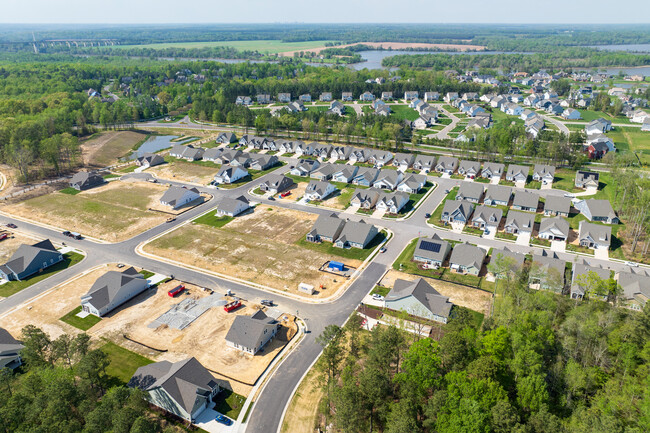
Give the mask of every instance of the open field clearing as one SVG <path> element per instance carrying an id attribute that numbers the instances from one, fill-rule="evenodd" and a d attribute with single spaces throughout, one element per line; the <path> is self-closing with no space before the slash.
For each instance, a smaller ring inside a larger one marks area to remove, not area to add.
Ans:
<path id="1" fill-rule="evenodd" d="M 489 310 L 492 295 L 484 291 L 436 279 L 423 278 L 442 295 L 449 297 L 451 302 L 457 305 L 468 308 L 472 310 L 487 314 Z M 392 288 L 395 280 L 400 279 L 411 281 L 418 279 L 419 276 L 393 270 L 390 270 L 379 283 L 380 286 Z"/>
<path id="2" fill-rule="evenodd" d="M 50 224 L 55 226 L 112 242 L 124 240 L 164 222 L 169 215 L 148 210 L 149 208 L 158 206 L 160 197 L 168 189 L 164 186 L 146 182 L 132 183 L 114 181 L 102 186 L 73 195 L 56 192 L 2 207 L 3 211 L 28 219 Z"/>
<path id="3" fill-rule="evenodd" d="M 244 40 L 242 41 L 215 41 L 193 42 L 162 43 L 158 43 L 139 45 L 133 45 L 115 46 L 116 49 L 125 48 L 143 48 L 154 49 L 177 48 L 185 48 L 190 49 L 194 48 L 217 47 L 231 47 L 241 51 L 258 51 L 264 53 L 278 53 L 295 50 L 299 51 L 314 48 L 323 47 L 328 41 L 316 41 L 294 42 L 285 43 L 280 40 Z"/>
<path id="4" fill-rule="evenodd" d="M 173 161 L 149 168 L 145 172 L 153 174 L 158 178 L 186 182 L 190 182 L 205 185 L 212 181 L 219 170 L 219 165 L 208 161 L 204 161 L 200 164 L 181 160 L 173 159 Z"/>
<path id="5" fill-rule="evenodd" d="M 81 143 L 82 155 L 84 166 L 105 167 L 114 164 L 120 158 L 127 155 L 137 144 L 143 142 L 149 135 L 132 131 L 112 131 L 110 132 L 104 132 L 96 134 L 91 138 Z"/>
<path id="6" fill-rule="evenodd" d="M 402 50 L 407 48 L 435 50 L 478 51 L 486 49 L 486 46 L 475 45 L 453 44 L 418 43 L 398 42 L 356 42 L 356 43 L 340 45 L 333 48 L 342 48 L 358 45 L 366 45 L 373 48 L 379 48 L 397 50 Z M 279 53 L 284 56 L 293 56 L 295 51 L 306 51 L 318 53 L 327 48 L 332 48 L 332 47 L 319 46 L 318 48 L 297 50 Z"/>
<path id="7" fill-rule="evenodd" d="M 304 282 L 313 285 L 317 288 L 322 284 L 327 290 L 317 290 L 314 297 L 323 297 L 330 296 L 344 283 L 344 279 L 333 274 L 319 272 L 321 265 L 330 260 L 343 261 L 347 266 L 358 267 L 361 261 L 343 258 L 295 245 L 310 229 L 318 216 L 297 211 L 264 206 L 257 206 L 253 212 L 236 218 L 220 229 L 202 224 L 188 224 L 146 245 L 144 250 L 150 253 L 196 266 L 284 291 L 296 293 L 298 284 Z"/>

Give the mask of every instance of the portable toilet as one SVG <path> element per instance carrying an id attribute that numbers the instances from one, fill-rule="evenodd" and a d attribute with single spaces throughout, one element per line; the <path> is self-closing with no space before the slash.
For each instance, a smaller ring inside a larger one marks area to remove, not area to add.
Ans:
<path id="1" fill-rule="evenodd" d="M 298 287 L 298 290 L 301 292 L 311 295 L 313 295 L 314 289 L 314 287 L 315 286 L 304 283 L 300 283 Z"/>
<path id="2" fill-rule="evenodd" d="M 339 271 L 344 271 L 344 264 L 340 262 L 334 261 L 330 261 L 328 267 L 331 269 Z"/>

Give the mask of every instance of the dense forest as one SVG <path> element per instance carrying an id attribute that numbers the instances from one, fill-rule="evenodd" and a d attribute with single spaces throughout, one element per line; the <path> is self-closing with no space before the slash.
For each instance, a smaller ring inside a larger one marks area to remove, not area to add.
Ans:
<path id="1" fill-rule="evenodd" d="M 392 433 L 432 432 L 441 433 L 638 433 L 650 431 L 650 308 L 636 314 L 601 301 L 578 302 L 553 293 L 529 291 L 525 271 L 512 277 L 509 285 L 500 284 L 494 306 L 494 313 L 478 327 L 466 311 L 459 309 L 451 322 L 444 326 L 443 335 L 438 341 L 409 334 L 395 327 L 376 327 L 370 332 L 362 330 L 359 317 L 352 317 L 343 329 L 331 324 L 318 338 L 325 350 L 317 365 L 324 383 L 325 395 L 320 405 L 321 424 L 333 423 L 338 431 L 346 433 L 381 431 Z"/>
<path id="2" fill-rule="evenodd" d="M 23 329 L 21 338 L 25 348 L 21 353 L 25 363 L 16 373 L 8 369 L 0 369 L 0 431 L 7 433 L 35 432 L 48 433 L 100 432 L 129 433 L 158 433 L 162 431 L 169 433 L 185 431 L 182 427 L 171 425 L 160 416 L 151 412 L 142 392 L 116 383 L 116 378 L 107 375 L 106 370 L 110 363 L 108 355 L 100 349 L 92 349 L 89 336 L 85 333 L 74 336 L 64 334 L 53 340 L 39 328 L 29 325 Z"/>

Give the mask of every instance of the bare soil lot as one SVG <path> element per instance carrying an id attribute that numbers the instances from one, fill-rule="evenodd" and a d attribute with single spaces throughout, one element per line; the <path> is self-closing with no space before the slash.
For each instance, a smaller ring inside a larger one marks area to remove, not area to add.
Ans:
<path id="1" fill-rule="evenodd" d="M 157 177 L 163 179 L 195 183 L 203 185 L 207 184 L 212 181 L 219 170 L 219 164 L 213 164 L 214 167 L 185 161 L 175 160 L 175 161 L 152 167 L 146 170 L 146 172 L 153 174 Z"/>
<path id="2" fill-rule="evenodd" d="M 297 287 L 300 282 L 311 284 L 317 288 L 322 284 L 326 290 L 319 290 L 313 297 L 326 297 L 335 292 L 345 281 L 340 277 L 319 271 L 320 266 L 327 261 L 334 260 L 341 261 L 352 267 L 360 267 L 361 261 L 346 259 L 309 250 L 293 244 L 310 230 L 317 216 L 297 211 L 259 205 L 252 213 L 238 217 L 221 229 L 199 224 L 188 224 L 146 245 L 145 251 L 157 255 L 288 292 L 297 293 Z"/>
<path id="3" fill-rule="evenodd" d="M 164 222 L 169 215 L 147 210 L 156 205 L 167 187 L 147 182 L 131 183 L 114 181 L 102 186 L 73 195 L 56 192 L 2 207 L 3 211 L 29 219 L 42 222 L 112 242 L 124 240 Z"/>
<path id="4" fill-rule="evenodd" d="M 85 166 L 98 167 L 105 167 L 116 163 L 118 159 L 126 155 L 138 143 L 147 138 L 147 134 L 133 131 L 111 131 L 100 133 L 82 143 L 81 145 L 83 162 Z"/>
<path id="5" fill-rule="evenodd" d="M 491 300 L 491 294 L 481 290 L 475 289 L 436 279 L 423 278 L 442 295 L 449 297 L 451 302 L 457 305 L 465 307 L 483 313 L 488 314 Z M 384 277 L 379 284 L 384 287 L 392 288 L 395 280 L 400 279 L 411 281 L 418 279 L 419 276 L 401 272 L 394 270 L 390 270 Z"/>

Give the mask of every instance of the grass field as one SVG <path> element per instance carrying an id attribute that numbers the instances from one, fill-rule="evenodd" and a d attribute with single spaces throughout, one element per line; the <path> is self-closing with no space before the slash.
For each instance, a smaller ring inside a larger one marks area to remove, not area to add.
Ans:
<path id="1" fill-rule="evenodd" d="M 197 218 L 193 220 L 193 223 L 208 225 L 208 226 L 216 228 L 221 228 L 234 219 L 233 217 L 226 216 L 220 217 L 216 216 L 216 212 L 210 212 Z"/>
<path id="2" fill-rule="evenodd" d="M 121 347 L 111 342 L 107 342 L 100 349 L 108 355 L 110 363 L 106 370 L 106 374 L 111 378 L 115 385 L 125 385 L 130 379 L 138 368 L 150 364 L 154 362 L 151 360 Z"/>
<path id="3" fill-rule="evenodd" d="M 332 42 L 327 40 L 319 41 L 294 42 L 286 43 L 279 40 L 249 40 L 247 41 L 216 41 L 194 42 L 159 43 L 139 45 L 134 45 L 114 46 L 118 49 L 125 48 L 145 48 L 154 49 L 177 48 L 185 48 L 190 49 L 194 48 L 217 47 L 231 47 L 241 51 L 258 51 L 264 53 L 279 53 L 289 51 L 303 50 L 323 47 L 328 42 Z"/>
<path id="4" fill-rule="evenodd" d="M 81 144 L 82 156 L 85 164 L 90 166 L 105 167 L 113 164 L 117 162 L 119 158 L 125 156 L 132 150 L 147 139 L 150 135 L 132 131 L 114 131 L 110 132 L 104 132 L 96 134 Z"/>
<path id="5" fill-rule="evenodd" d="M 643 165 L 650 165 L 650 132 L 642 132 L 640 128 L 632 127 L 618 127 L 614 130 L 607 133 L 607 135 L 613 139 L 618 150 L 622 152 L 627 151 L 636 153 Z"/>
<path id="6" fill-rule="evenodd" d="M 418 112 L 414 109 L 404 105 L 391 105 L 392 115 L 401 120 L 406 120 L 413 121 L 419 118 Z"/>
<path id="7" fill-rule="evenodd" d="M 85 257 L 83 255 L 71 252 L 64 254 L 64 260 L 44 270 L 43 272 L 35 274 L 21 281 L 12 281 L 1 286 L 0 287 L 0 297 L 8 297 L 54 274 L 78 263 Z"/>
<path id="8" fill-rule="evenodd" d="M 73 310 L 59 319 L 62 321 L 83 331 L 86 331 L 99 322 L 101 318 L 91 314 L 83 318 L 76 316 L 83 309 L 80 305 Z"/>
<path id="9" fill-rule="evenodd" d="M 234 420 L 237 419 L 245 402 L 246 398 L 227 389 L 222 389 L 215 400 L 215 410 Z"/>
<path id="10" fill-rule="evenodd" d="M 367 248 L 362 249 L 356 248 L 343 249 L 335 247 L 332 243 L 326 242 L 322 242 L 318 244 L 310 242 L 308 242 L 303 236 L 296 244 L 301 247 L 326 254 L 338 256 L 350 259 L 360 260 L 362 261 L 366 259 L 380 243 L 386 239 L 386 233 L 381 232 L 368 244 Z"/>

